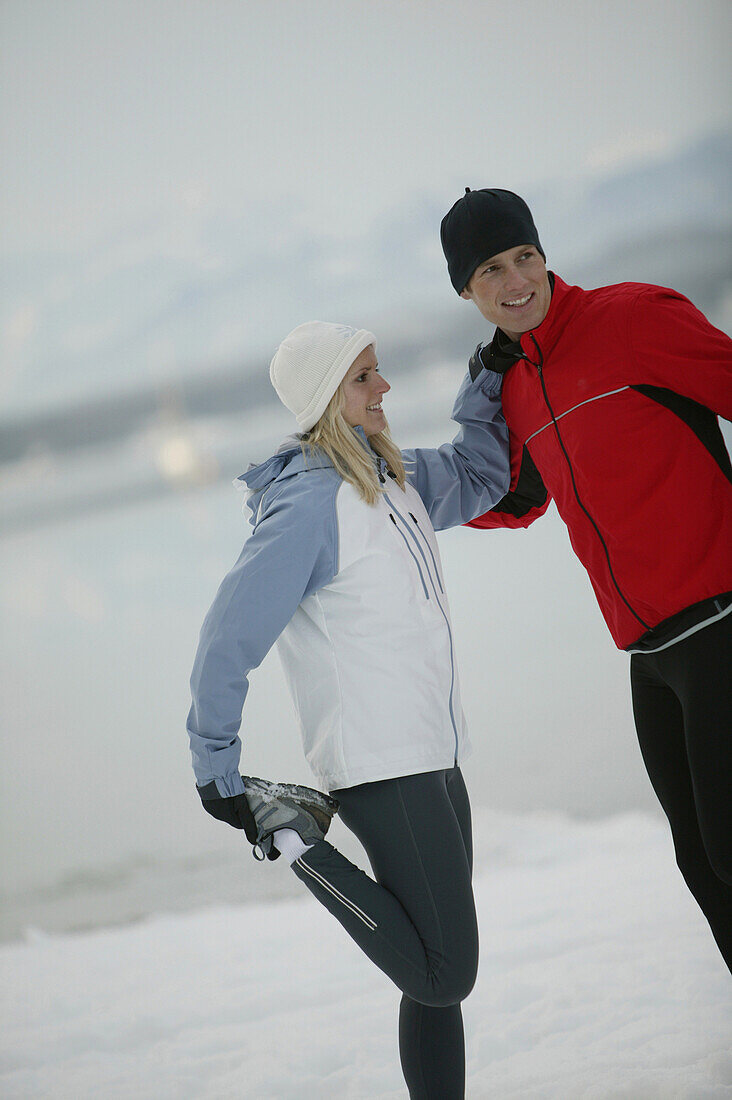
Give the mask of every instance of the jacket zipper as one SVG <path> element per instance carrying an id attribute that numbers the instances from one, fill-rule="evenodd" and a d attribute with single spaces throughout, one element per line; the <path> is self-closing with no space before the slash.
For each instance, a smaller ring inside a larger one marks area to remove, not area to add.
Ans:
<path id="1" fill-rule="evenodd" d="M 454 763 L 457 767 L 459 741 L 453 703 L 455 678 L 454 642 L 449 618 L 437 593 L 437 587 L 444 595 L 444 590 L 441 584 L 434 556 L 425 534 L 421 529 L 415 516 L 410 512 L 409 514 L 421 536 L 421 541 L 417 537 L 404 518 L 388 496 L 384 494 L 387 503 L 399 517 L 420 551 L 430 580 L 437 604 L 444 619 L 447 627 L 450 651 L 451 677 L 448 705 L 455 741 Z M 428 566 L 422 546 L 422 540 L 425 544 L 434 564 L 437 585 Z M 403 534 L 392 514 L 389 514 L 398 530 Z"/>
<path id="2" fill-rule="evenodd" d="M 604 552 L 610 577 L 617 592 L 622 601 L 634 617 L 647 631 L 650 627 L 635 610 L 623 592 L 614 574 L 607 545 L 603 536 L 595 520 L 584 504 L 579 494 L 571 461 L 563 441 L 557 420 L 548 396 L 543 373 L 543 355 L 540 347 L 532 332 L 531 339 L 538 355 L 539 362 L 535 363 L 527 357 L 527 361 L 537 369 L 545 403 L 550 414 L 556 433 L 558 441 L 568 467 L 575 497 L 580 508 L 591 524 L 596 533 Z"/>

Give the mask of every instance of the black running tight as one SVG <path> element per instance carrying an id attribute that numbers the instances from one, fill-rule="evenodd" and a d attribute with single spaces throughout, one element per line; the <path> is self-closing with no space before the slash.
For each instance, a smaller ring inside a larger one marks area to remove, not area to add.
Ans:
<path id="1" fill-rule="evenodd" d="M 364 845 L 374 873 L 375 882 L 325 841 L 319 842 L 292 865 L 296 874 L 339 921 L 367 955 L 391 978 L 403 993 L 398 1026 L 402 1067 L 412 1100 L 463 1100 L 465 1084 L 465 1056 L 461 1003 L 474 985 L 478 960 L 478 931 L 471 884 L 472 846 L 469 800 L 459 768 L 397 778 L 334 791 L 340 802 L 340 817 Z"/>
<path id="2" fill-rule="evenodd" d="M 634 654 L 631 659 L 631 679 L 634 715 L 642 754 L 652 784 L 671 826 L 677 862 L 687 884 L 706 917 L 728 967 L 732 970 L 732 613 L 658 653 Z"/>

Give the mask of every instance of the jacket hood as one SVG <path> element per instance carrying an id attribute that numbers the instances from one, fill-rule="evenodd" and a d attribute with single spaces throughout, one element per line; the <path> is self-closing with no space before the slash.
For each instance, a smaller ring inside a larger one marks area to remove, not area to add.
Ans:
<path id="1" fill-rule="evenodd" d="M 245 495 L 245 503 L 250 509 L 252 522 L 258 511 L 262 498 L 268 489 L 276 482 L 282 482 L 297 474 L 323 468 L 332 468 L 332 463 L 323 453 L 315 449 L 310 449 L 306 459 L 303 453 L 299 436 L 295 434 L 286 438 L 280 445 L 274 454 L 261 463 L 251 463 L 246 471 L 233 481 L 234 488 Z"/>
<path id="2" fill-rule="evenodd" d="M 283 482 L 295 475 L 321 469 L 334 469 L 332 462 L 323 452 L 316 448 L 308 448 L 306 457 L 303 453 L 300 435 L 294 434 L 285 438 L 275 453 L 263 462 L 250 464 L 247 470 L 233 481 L 234 487 L 246 497 L 245 502 L 251 510 L 250 522 L 254 523 L 263 495 L 276 482 Z M 368 440 L 363 427 L 358 426 L 354 429 L 365 448 L 369 448 Z M 384 460 L 374 454 L 373 457 L 382 476 L 386 465 Z"/>

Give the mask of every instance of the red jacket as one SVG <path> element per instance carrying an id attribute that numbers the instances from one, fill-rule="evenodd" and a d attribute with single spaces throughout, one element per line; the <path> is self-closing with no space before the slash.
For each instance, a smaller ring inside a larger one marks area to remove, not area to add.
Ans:
<path id="1" fill-rule="evenodd" d="M 551 306 L 542 324 L 520 338 L 522 356 L 506 369 L 503 387 L 503 406 L 511 437 L 512 489 L 516 493 L 528 470 L 534 474 L 534 495 L 527 507 L 516 507 L 511 494 L 492 511 L 472 521 L 470 527 L 526 527 L 545 511 L 552 497 L 568 529 L 573 549 L 586 568 L 606 622 L 619 649 L 662 636 L 664 625 L 691 606 L 732 591 L 732 469 L 715 414 L 732 419 L 732 342 L 679 293 L 660 287 L 632 282 L 586 291 L 566 284 L 555 276 Z"/>

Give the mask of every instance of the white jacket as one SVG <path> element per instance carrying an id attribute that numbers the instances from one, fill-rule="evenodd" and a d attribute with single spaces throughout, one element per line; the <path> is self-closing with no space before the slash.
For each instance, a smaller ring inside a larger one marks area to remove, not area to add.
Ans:
<path id="1" fill-rule="evenodd" d="M 500 409 L 501 376 L 484 370 L 475 382 L 465 378 L 452 415 L 463 427 L 452 445 L 402 452 L 409 477 L 404 491 L 390 478 L 383 460 L 374 458 L 384 490 L 374 506 L 367 505 L 319 451 L 304 457 L 297 441 L 240 478 L 249 488 L 254 530 L 233 570 L 225 578 L 203 625 L 191 681 L 193 699 L 188 724 L 197 783 L 207 798 L 241 793 L 239 726 L 250 673 L 276 640 L 299 721 L 305 754 L 319 786 L 328 791 L 357 784 L 451 767 L 466 756 L 469 744 L 460 696 L 449 609 L 434 530 L 461 524 L 491 508 L 506 493 L 510 480 L 507 431 Z"/>

